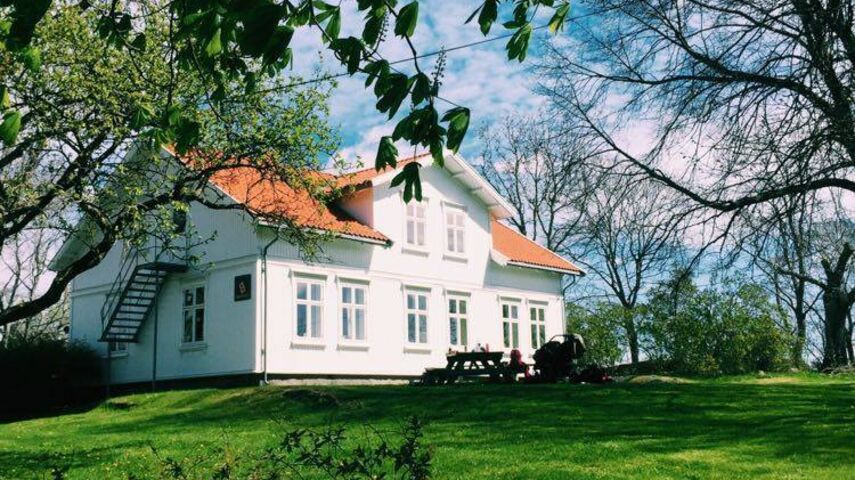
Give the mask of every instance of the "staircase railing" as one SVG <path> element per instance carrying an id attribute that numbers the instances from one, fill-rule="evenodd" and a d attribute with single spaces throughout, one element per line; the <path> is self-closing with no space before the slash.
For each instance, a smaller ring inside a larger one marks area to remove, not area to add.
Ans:
<path id="1" fill-rule="evenodd" d="M 125 257 L 120 266 L 119 271 L 107 295 L 106 300 L 102 306 L 101 311 L 102 329 L 106 327 L 110 317 L 121 297 L 121 294 L 125 286 L 129 281 L 139 262 L 139 251 L 135 248 L 131 247 L 131 249 Z"/>

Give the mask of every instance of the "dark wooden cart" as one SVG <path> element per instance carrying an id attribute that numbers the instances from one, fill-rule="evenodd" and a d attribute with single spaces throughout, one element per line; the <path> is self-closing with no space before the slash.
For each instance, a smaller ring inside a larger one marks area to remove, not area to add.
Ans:
<path id="1" fill-rule="evenodd" d="M 422 384 L 426 385 L 449 384 L 455 383 L 460 377 L 471 377 L 488 376 L 491 381 L 499 381 L 509 376 L 507 368 L 501 361 L 503 352 L 464 352 L 447 355 L 447 364 L 445 368 L 427 368 L 422 377 Z"/>

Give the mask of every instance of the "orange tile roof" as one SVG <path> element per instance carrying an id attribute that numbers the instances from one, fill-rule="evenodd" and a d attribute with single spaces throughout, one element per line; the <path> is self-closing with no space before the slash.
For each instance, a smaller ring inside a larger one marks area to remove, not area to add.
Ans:
<path id="1" fill-rule="evenodd" d="M 581 274 L 582 270 L 570 262 L 505 225 L 493 219 L 491 227 L 493 240 L 493 248 L 506 257 L 512 262 L 535 268 L 544 268 L 554 269 L 576 274 Z"/>
<path id="2" fill-rule="evenodd" d="M 287 218 L 299 226 L 318 229 L 334 233 L 354 236 L 386 243 L 391 242 L 385 235 L 358 221 L 340 209 L 324 204 L 311 196 L 306 190 L 293 188 L 283 181 L 265 178 L 255 168 L 243 166 L 219 171 L 212 175 L 211 182 L 236 201 L 245 205 L 251 213 Z"/>
<path id="3" fill-rule="evenodd" d="M 392 171 L 402 167 L 407 164 L 415 162 L 423 158 L 430 156 L 430 152 L 403 159 L 397 161 L 397 168 L 387 167 L 380 171 L 378 171 L 373 167 L 358 170 L 351 172 L 347 172 L 337 176 L 337 187 L 353 186 L 357 188 L 364 186 L 371 180 L 381 175 Z"/>

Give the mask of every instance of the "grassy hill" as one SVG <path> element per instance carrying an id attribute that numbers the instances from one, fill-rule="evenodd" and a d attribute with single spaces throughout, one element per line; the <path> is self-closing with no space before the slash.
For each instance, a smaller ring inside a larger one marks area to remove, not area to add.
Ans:
<path id="1" fill-rule="evenodd" d="M 352 387 L 277 387 L 182 391 L 124 396 L 86 412 L 0 425 L 0 479 L 47 478 L 50 467 L 68 468 L 67 478 L 127 478 L 127 472 L 148 472 L 155 468 L 152 446 L 162 455 L 176 458 L 199 457 L 225 444 L 231 455 L 248 455 L 276 442 L 285 430 L 300 427 L 319 428 L 333 423 L 358 432 L 367 425 L 382 431 L 397 430 L 409 415 L 418 415 L 426 421 L 425 440 L 433 448 L 435 478 L 647 479 L 652 478 L 734 479 L 741 478 L 791 479 L 855 478 L 855 377 L 822 377 L 815 374 L 765 377 L 736 377 L 680 383 L 644 382 L 607 385 L 465 385 L 429 388 L 398 386 Z"/>

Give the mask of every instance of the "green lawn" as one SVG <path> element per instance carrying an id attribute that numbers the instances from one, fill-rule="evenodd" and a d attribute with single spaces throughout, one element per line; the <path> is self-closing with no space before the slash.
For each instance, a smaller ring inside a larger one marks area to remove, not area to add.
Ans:
<path id="1" fill-rule="evenodd" d="M 338 402 L 320 403 L 283 394 L 283 387 L 183 391 L 122 397 L 133 407 L 124 411 L 102 405 L 84 413 L 0 425 L 0 478 L 45 478 L 51 465 L 69 466 L 68 478 L 126 478 L 119 472 L 154 464 L 149 444 L 165 454 L 181 458 L 227 442 L 233 452 L 256 451 L 276 440 L 283 428 L 324 426 L 331 422 L 358 431 L 367 423 L 381 430 L 396 429 L 407 416 L 418 415 L 426 420 L 425 441 L 433 447 L 435 478 L 541 478 L 545 479 L 752 478 L 786 479 L 855 478 L 855 378 L 796 375 L 765 378 L 741 377 L 678 384 L 548 385 L 467 385 L 427 388 L 401 386 L 312 388 L 333 395 Z"/>

